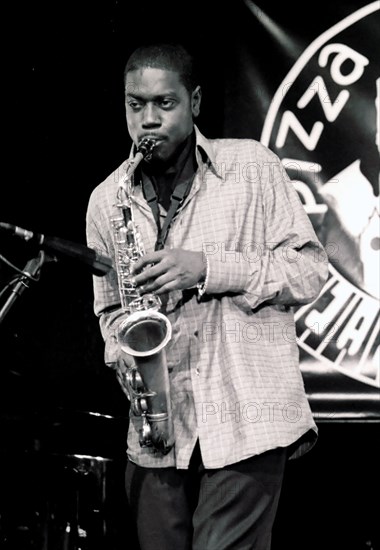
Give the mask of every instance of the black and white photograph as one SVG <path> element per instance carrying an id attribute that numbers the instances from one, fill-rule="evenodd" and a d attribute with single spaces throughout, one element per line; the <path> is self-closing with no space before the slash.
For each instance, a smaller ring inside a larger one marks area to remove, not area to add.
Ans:
<path id="1" fill-rule="evenodd" d="M 100 0 L 94 3 L 78 2 L 22 2 L 4 5 L 3 85 L 5 89 L 2 178 L 0 197 L 0 549 L 9 550 L 380 550 L 378 518 L 380 394 L 380 64 L 379 51 L 380 1 L 280 3 L 269 0 L 128 2 L 124 0 Z"/>

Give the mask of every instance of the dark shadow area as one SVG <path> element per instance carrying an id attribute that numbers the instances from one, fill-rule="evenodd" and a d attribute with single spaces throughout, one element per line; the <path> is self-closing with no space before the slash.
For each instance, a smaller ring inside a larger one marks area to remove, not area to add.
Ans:
<path id="1" fill-rule="evenodd" d="M 380 487 L 380 477 L 377 469 L 380 456 L 377 442 L 379 438 L 379 424 L 364 423 L 319 423 L 319 439 L 315 447 L 308 453 L 299 459 L 288 462 L 287 470 L 279 505 L 279 510 L 275 525 L 272 550 L 280 550 L 286 548 L 294 550 L 378 550 L 380 544 L 377 513 L 377 504 Z"/>
<path id="2" fill-rule="evenodd" d="M 79 547 L 94 550 L 138 550 L 133 522 L 124 493 L 124 476 L 125 458 L 122 427 L 114 421 L 97 418 L 92 419 L 94 430 L 89 430 L 90 422 L 77 415 L 74 419 L 67 416 L 50 431 L 56 431 L 60 443 L 53 446 L 51 437 L 49 449 L 25 449 L 24 434 L 13 424 L 12 432 L 15 443 L 10 445 L 11 436 L 5 429 L 4 418 L 0 424 L 2 441 L 8 445 L 0 455 L 2 476 L 0 486 L 0 539 L 3 550 L 62 550 Z M 380 458 L 377 443 L 379 432 L 377 424 L 337 424 L 320 424 L 320 437 L 316 446 L 309 454 L 288 464 L 273 535 L 272 550 L 288 548 L 295 550 L 378 550 L 379 540 L 377 515 L 379 487 L 378 463 Z M 105 449 L 104 429 L 108 421 L 107 432 L 112 443 Z M 80 435 L 73 425 L 73 421 L 84 430 Z M 90 455 L 100 449 L 106 456 Z M 31 419 L 29 430 L 34 426 Z"/>

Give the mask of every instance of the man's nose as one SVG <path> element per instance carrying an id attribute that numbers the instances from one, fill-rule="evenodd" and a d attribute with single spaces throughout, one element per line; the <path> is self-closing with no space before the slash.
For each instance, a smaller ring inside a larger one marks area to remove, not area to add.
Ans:
<path id="1" fill-rule="evenodd" d="M 153 104 L 147 103 L 145 106 L 143 116 L 143 127 L 148 127 L 157 126 L 161 124 L 160 116 L 157 107 Z"/>

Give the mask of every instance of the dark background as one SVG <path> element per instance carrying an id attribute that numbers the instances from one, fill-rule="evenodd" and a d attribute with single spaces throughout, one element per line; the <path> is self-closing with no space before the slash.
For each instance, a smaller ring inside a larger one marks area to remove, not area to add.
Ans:
<path id="1" fill-rule="evenodd" d="M 18 3 L 2 10 L 6 41 L 3 50 L 3 177 L 0 194 L 0 221 L 85 244 L 85 216 L 89 192 L 127 157 L 130 144 L 125 121 L 122 74 L 127 55 L 140 43 L 153 40 L 181 40 L 200 57 L 203 82 L 202 110 L 197 124 L 208 137 L 223 136 L 224 114 L 238 108 L 249 109 L 249 105 L 236 105 L 232 86 L 225 87 L 226 77 L 237 68 L 230 66 L 234 40 L 241 33 L 250 33 L 244 1 L 231 1 L 222 6 L 217 2 L 129 2 L 100 0 L 96 3 Z M 0 485 L 0 543 L 13 550 L 63 548 L 52 535 L 50 545 L 46 542 L 53 511 L 59 525 L 71 510 L 78 486 L 86 499 L 91 492 L 77 475 L 74 456 L 105 457 L 107 486 L 107 518 L 111 540 L 106 548 L 135 548 L 133 529 L 122 490 L 128 405 L 112 374 L 103 364 L 103 345 L 93 311 L 91 273 L 81 264 L 45 262 L 38 280 L 18 298 L 0 325 L 0 421 L 2 481 Z M 378 497 L 378 423 L 320 423 L 320 441 L 311 454 L 289 465 L 274 536 L 273 548 L 362 550 L 376 548 L 375 510 Z M 300 44 L 306 44 L 337 21 L 327 2 L 296 7 L 294 1 L 278 5 L 273 1 L 259 3 L 266 12 L 299 37 Z M 21 269 L 36 252 L 20 241 L 0 235 L 0 253 Z M 14 274 L 12 269 L 0 261 L 0 292 Z M 341 3 L 340 14 L 347 14 L 368 2 Z M 275 51 L 268 51 L 266 70 L 275 71 Z M 261 33 L 257 28 L 252 34 L 252 48 L 261 48 Z M 259 139 L 262 126 L 252 127 L 252 137 Z M 4 290 L 0 306 L 8 296 Z M 80 463 L 88 468 L 89 458 Z"/>

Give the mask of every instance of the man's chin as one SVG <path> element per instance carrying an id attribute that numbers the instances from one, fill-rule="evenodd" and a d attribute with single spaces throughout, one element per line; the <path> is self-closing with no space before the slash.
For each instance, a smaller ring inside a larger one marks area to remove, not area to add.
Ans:
<path id="1" fill-rule="evenodd" d="M 154 149 L 151 158 L 150 162 L 160 164 L 167 164 L 171 159 L 174 153 L 173 151 L 167 149 L 163 144 L 159 143 L 158 143 L 156 147 Z"/>

